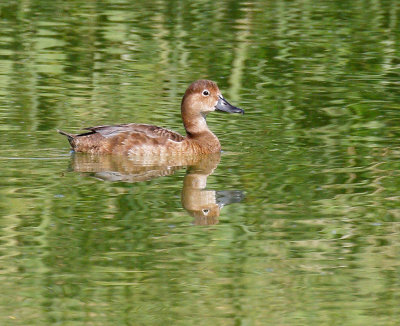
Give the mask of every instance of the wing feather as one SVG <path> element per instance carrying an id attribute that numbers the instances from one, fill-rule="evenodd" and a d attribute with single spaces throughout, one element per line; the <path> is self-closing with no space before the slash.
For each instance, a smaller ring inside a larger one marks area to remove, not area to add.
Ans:
<path id="1" fill-rule="evenodd" d="M 154 138 L 161 138 L 168 139 L 179 142 L 185 138 L 178 133 L 164 128 L 158 127 L 153 125 L 143 124 L 129 123 L 131 124 L 108 125 L 98 126 L 85 128 L 83 129 L 91 131 L 77 136 L 85 136 L 89 134 L 96 133 L 101 135 L 106 138 L 113 137 L 123 133 L 138 133 L 142 134 L 147 137 Z"/>

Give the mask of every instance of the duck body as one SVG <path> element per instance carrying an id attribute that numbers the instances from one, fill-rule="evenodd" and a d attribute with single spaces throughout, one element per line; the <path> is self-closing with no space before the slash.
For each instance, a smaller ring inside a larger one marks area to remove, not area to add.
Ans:
<path id="1" fill-rule="evenodd" d="M 81 134 L 75 135 L 59 131 L 62 134 L 67 136 L 72 148 L 75 152 L 79 152 L 95 154 L 118 154 L 134 156 L 161 156 L 169 154 L 179 154 L 188 153 L 205 154 L 219 152 L 221 148 L 218 138 L 213 133 L 204 135 L 198 138 L 189 136 L 185 137 L 173 131 L 160 127 L 154 125 L 130 123 L 117 125 L 101 126 L 86 128 L 89 132 Z"/>
<path id="2" fill-rule="evenodd" d="M 219 140 L 209 129 L 206 122 L 206 114 L 216 110 L 244 114 L 243 110 L 229 104 L 222 96 L 216 83 L 208 80 L 198 80 L 190 85 L 184 94 L 181 105 L 181 113 L 184 126 L 187 134 L 185 137 L 173 131 L 152 125 L 134 123 L 84 128 L 87 132 L 80 134 L 72 134 L 59 130 L 59 134 L 66 135 L 72 148 L 75 152 L 81 152 L 93 154 L 116 154 L 134 156 L 149 156 L 158 157 L 168 155 L 199 155 L 219 152 L 221 148 Z"/>

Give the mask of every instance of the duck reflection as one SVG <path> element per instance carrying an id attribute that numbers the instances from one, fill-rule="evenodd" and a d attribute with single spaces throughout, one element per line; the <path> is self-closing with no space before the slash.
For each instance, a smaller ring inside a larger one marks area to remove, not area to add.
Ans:
<path id="1" fill-rule="evenodd" d="M 240 202 L 244 196 L 242 191 L 218 191 L 205 189 L 207 184 L 207 179 L 209 175 L 211 175 L 217 166 L 220 160 L 220 154 L 218 153 L 201 160 L 194 165 L 188 167 L 187 173 L 184 178 L 182 192 L 182 205 L 195 219 L 195 224 L 200 225 L 206 225 L 217 224 L 221 209 L 226 205 L 233 203 Z"/>
<path id="2" fill-rule="evenodd" d="M 187 210 L 189 214 L 195 218 L 194 224 L 199 225 L 208 225 L 217 224 L 221 209 L 228 204 L 240 202 L 244 197 L 243 192 L 238 190 L 230 191 L 228 190 L 224 191 L 206 190 L 208 176 L 212 174 L 220 162 L 220 153 L 212 154 L 206 156 L 187 158 L 171 158 L 171 161 L 164 160 L 157 163 L 153 162 L 149 162 L 137 161 L 125 156 L 103 155 L 93 155 L 81 153 L 73 153 L 71 161 L 71 167 L 73 171 L 90 175 L 101 180 L 111 181 L 128 182 L 132 183 L 136 182 L 147 181 L 155 178 L 174 174 L 177 170 L 187 167 L 187 172 L 184 178 L 183 183 L 181 199 L 183 208 Z"/>

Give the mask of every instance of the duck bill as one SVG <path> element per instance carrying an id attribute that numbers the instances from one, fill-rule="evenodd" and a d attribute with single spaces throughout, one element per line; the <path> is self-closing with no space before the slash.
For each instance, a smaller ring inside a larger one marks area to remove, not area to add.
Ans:
<path id="1" fill-rule="evenodd" d="M 231 113 L 235 113 L 244 114 L 244 110 L 241 109 L 232 105 L 227 101 L 225 99 L 221 94 L 215 107 L 216 110 Z"/>

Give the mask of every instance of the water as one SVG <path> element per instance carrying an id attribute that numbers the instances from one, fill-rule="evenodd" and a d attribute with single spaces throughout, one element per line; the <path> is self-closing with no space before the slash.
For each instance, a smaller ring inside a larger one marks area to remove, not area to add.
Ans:
<path id="1" fill-rule="evenodd" d="M 316 1 L 126 1 L 15 1 L 0 3 L 0 215 L 0 322 L 4 325 L 397 325 L 400 318 L 399 211 L 400 33 L 400 5 L 397 0 Z M 180 99 L 189 82 L 201 78 L 216 80 L 228 101 L 246 110 L 245 116 L 212 113 L 207 121 L 222 143 L 223 154 L 191 168 L 177 164 L 166 170 L 119 161 L 90 160 L 85 156 L 71 155 L 66 140 L 55 132 L 56 127 L 73 132 L 87 126 L 127 122 L 155 123 L 183 133 L 179 110 Z M 152 177 L 133 180 L 132 170 Z"/>

